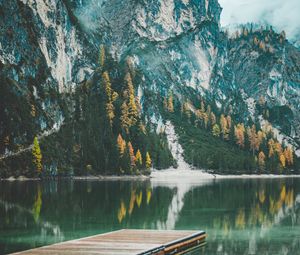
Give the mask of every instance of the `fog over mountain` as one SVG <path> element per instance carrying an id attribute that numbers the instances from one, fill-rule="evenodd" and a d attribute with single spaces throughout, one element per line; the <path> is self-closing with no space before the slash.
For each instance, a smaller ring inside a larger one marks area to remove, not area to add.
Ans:
<path id="1" fill-rule="evenodd" d="M 229 26 L 233 24 L 238 24 L 251 22 L 258 23 L 266 23 L 272 25 L 277 31 L 285 30 L 287 34 L 288 39 L 292 41 L 299 41 L 300 37 L 300 17 L 299 13 L 300 7 L 300 0 L 288 0 L 284 1 L 280 0 L 243 0 L 239 1 L 233 0 L 220 0 L 219 2 L 223 9 L 221 16 L 221 22 L 222 26 Z"/>

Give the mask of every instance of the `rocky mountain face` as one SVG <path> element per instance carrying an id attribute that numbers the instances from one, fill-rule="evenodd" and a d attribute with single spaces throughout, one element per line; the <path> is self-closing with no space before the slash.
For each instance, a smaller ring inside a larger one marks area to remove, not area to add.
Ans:
<path id="1" fill-rule="evenodd" d="M 172 90 L 176 98 L 183 100 L 199 95 L 214 101 L 219 108 L 231 112 L 244 121 L 251 119 L 263 123 L 270 122 L 283 140 L 299 150 L 300 123 L 300 51 L 280 35 L 271 30 L 252 31 L 233 38 L 221 31 L 220 24 L 221 8 L 217 0 L 75 0 L 0 0 L 0 78 L 1 82 L 0 95 L 0 150 L 2 158 L 26 149 L 32 142 L 33 134 L 49 135 L 59 130 L 68 115 L 74 111 L 73 92 L 77 86 L 91 77 L 97 68 L 99 45 L 104 44 L 118 63 L 127 62 L 142 75 L 141 83 L 136 84 L 136 92 L 140 99 L 142 107 L 146 101 L 150 100 L 145 91 L 164 97 Z M 143 109 L 149 121 L 160 124 L 163 120 L 156 103 Z M 268 110 L 268 116 L 262 113 L 259 100 L 263 101 L 264 110 Z M 264 42 L 262 46 L 253 42 L 255 38 Z M 31 123 L 32 115 L 36 120 Z"/>

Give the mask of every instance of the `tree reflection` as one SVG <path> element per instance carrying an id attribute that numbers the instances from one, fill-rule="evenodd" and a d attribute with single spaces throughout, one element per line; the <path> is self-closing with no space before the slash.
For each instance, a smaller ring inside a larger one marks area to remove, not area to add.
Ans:
<path id="1" fill-rule="evenodd" d="M 273 254 L 280 249 L 284 249 L 288 252 L 282 254 L 294 254 L 299 248 L 300 236 L 296 233 L 300 233 L 300 186 L 295 184 L 300 182 L 297 180 L 286 179 L 288 180 L 261 180 L 241 181 L 237 180 L 216 182 L 215 184 L 204 187 L 194 187 L 185 195 L 184 206 L 181 211 L 179 219 L 176 224 L 176 228 L 181 228 L 185 226 L 186 218 L 189 217 L 189 222 L 194 222 L 194 228 L 205 229 L 209 235 L 208 239 L 207 254 Z M 192 212 L 199 212 L 195 215 L 188 213 Z"/>
<path id="2" fill-rule="evenodd" d="M 36 223 L 39 220 L 41 208 L 42 206 L 42 193 L 40 184 L 38 184 L 37 194 L 36 197 L 33 207 L 32 212 L 33 212 L 33 216 Z"/>
<path id="3" fill-rule="evenodd" d="M 12 183 L 3 183 L 0 187 L 0 218 L 0 239 L 0 253 L 10 252 L 64 240 L 97 234 L 123 228 L 174 229 L 186 229 L 205 230 L 208 234 L 208 242 L 205 248 L 205 254 L 273 254 L 282 249 L 288 250 L 287 254 L 293 254 L 300 249 L 299 244 L 300 219 L 300 180 L 291 180 L 213 180 L 201 183 L 185 183 L 180 180 L 176 184 L 157 183 L 148 181 L 120 182 L 68 181 Z M 6 239 L 1 238 L 6 235 Z"/>

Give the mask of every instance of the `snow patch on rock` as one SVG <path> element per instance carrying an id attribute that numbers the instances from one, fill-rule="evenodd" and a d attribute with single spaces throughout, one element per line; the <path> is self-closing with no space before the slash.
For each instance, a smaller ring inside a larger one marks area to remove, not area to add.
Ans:
<path id="1" fill-rule="evenodd" d="M 179 171 L 180 170 L 186 170 L 191 169 L 190 165 L 185 162 L 183 155 L 183 149 L 179 142 L 179 138 L 175 131 L 175 129 L 173 125 L 170 121 L 167 121 L 165 127 L 165 133 L 167 137 L 169 148 L 174 159 L 177 161 Z"/>

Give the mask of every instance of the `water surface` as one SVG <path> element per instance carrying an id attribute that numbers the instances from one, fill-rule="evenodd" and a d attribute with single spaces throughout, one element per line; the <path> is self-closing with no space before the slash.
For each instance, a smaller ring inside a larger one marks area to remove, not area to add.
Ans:
<path id="1" fill-rule="evenodd" d="M 291 254 L 295 255 L 300 254 L 300 179 L 239 179 L 183 181 L 118 181 L 74 181 L 70 180 L 60 181 L 34 182 L 0 182 L 0 255 L 53 243 L 124 228 L 172 229 L 205 230 L 208 234 L 207 244 L 200 254 L 214 255 L 255 254 Z"/>

